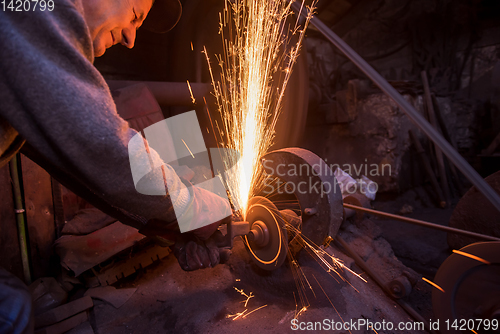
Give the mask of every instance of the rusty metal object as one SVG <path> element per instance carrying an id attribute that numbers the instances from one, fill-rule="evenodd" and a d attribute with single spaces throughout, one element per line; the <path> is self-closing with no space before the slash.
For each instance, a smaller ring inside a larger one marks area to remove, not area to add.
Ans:
<path id="1" fill-rule="evenodd" d="M 398 289 L 394 289 L 394 281 L 389 283 L 384 282 L 384 281 L 376 271 L 372 270 L 352 248 L 338 235 L 335 239 L 344 249 L 350 257 L 354 259 L 355 263 L 372 278 L 375 282 L 388 296 L 392 298 L 411 316 L 417 321 L 424 323 L 426 329 L 431 333 L 435 333 L 435 331 L 431 330 L 427 321 L 407 303 L 399 298 L 407 291 L 397 291 Z M 409 289 L 403 285 L 401 286 L 397 286 L 401 289 Z"/>
<path id="2" fill-rule="evenodd" d="M 388 283 L 388 289 L 391 295 L 394 299 L 399 299 L 407 296 L 411 293 L 412 289 L 412 286 L 410 282 L 407 277 L 403 276 L 400 276 Z"/>
<path id="3" fill-rule="evenodd" d="M 286 222 L 287 229 L 289 237 L 288 250 L 289 248 L 289 254 L 294 257 L 304 246 L 304 239 L 293 229 L 302 230 L 302 218 L 296 214 L 293 210 L 286 209 L 280 211 L 283 218 Z"/>
<path id="4" fill-rule="evenodd" d="M 459 250 L 464 254 L 454 253 L 446 259 L 440 267 L 434 279 L 435 283 L 445 291 L 434 289 L 432 295 L 432 301 L 434 314 L 443 323 L 447 321 L 451 324 L 458 319 L 458 328 L 449 327 L 447 333 L 462 333 L 458 330 L 461 325 L 460 321 L 466 321 L 470 319 L 496 320 L 498 325 L 497 330 L 500 326 L 500 242 L 482 242 L 469 245 Z M 485 329 L 484 325 L 478 328 L 476 321 L 473 329 L 482 333 Z M 478 259 L 471 258 L 470 255 L 477 257 Z"/>
<path id="5" fill-rule="evenodd" d="M 387 294 L 391 296 L 391 294 L 382 278 L 364 262 L 360 256 L 348 245 L 346 241 L 344 241 L 342 237 L 336 236 L 335 240 L 338 242 L 351 258 L 353 258 L 357 265 L 371 277 Z"/>
<path id="6" fill-rule="evenodd" d="M 248 235 L 244 237 L 245 244 L 255 264 L 266 270 L 275 270 L 283 264 L 286 258 L 288 250 L 288 238 L 285 223 L 280 213 L 274 204 L 264 197 L 257 196 L 250 199 L 248 206 L 248 211 L 246 215 L 246 219 L 250 226 L 250 231 Z"/>
<path id="7" fill-rule="evenodd" d="M 449 226 L 455 228 L 464 229 L 478 233 L 487 234 L 495 237 L 500 238 L 500 216 L 496 210 L 475 187 L 472 187 L 462 198 L 458 203 L 453 212 L 450 218 Z M 453 248 L 458 249 L 474 242 L 481 241 L 478 239 L 454 235 L 448 235 L 448 244 Z M 491 187 L 500 193 L 500 171 L 491 175 L 485 179 Z"/>
<path id="8" fill-rule="evenodd" d="M 320 32 L 355 64 L 361 70 L 385 93 L 394 100 L 394 101 L 406 114 L 442 151 L 459 170 L 469 179 L 471 183 L 477 187 L 494 206 L 500 212 L 500 195 L 495 192 L 472 167 L 443 137 L 440 133 L 435 130 L 409 102 L 376 71 L 346 43 L 319 19 L 312 14 L 310 24 L 316 28 Z M 301 2 L 294 2 L 291 7 L 303 17 L 306 18 L 310 15 L 308 6 L 301 6 Z"/>
<path id="9" fill-rule="evenodd" d="M 445 226 L 424 221 L 407 217 L 397 215 L 374 210 L 360 207 L 350 204 L 344 203 L 344 207 L 362 211 L 376 215 L 409 223 L 426 227 L 432 228 L 446 232 L 464 235 L 481 239 L 485 240 L 496 241 L 500 241 L 500 239 L 492 236 L 476 233 L 455 228 Z"/>
<path id="10" fill-rule="evenodd" d="M 302 218 L 302 234 L 316 244 L 321 245 L 328 236 L 335 237 L 343 220 L 342 197 L 340 187 L 329 166 L 317 155 L 307 150 L 299 148 L 287 148 L 268 153 L 261 159 L 265 171 L 268 175 L 276 177 L 293 187 L 294 193 L 297 198 L 303 213 Z"/>
<path id="11" fill-rule="evenodd" d="M 170 254 L 170 247 L 164 247 L 154 244 L 143 249 L 136 253 L 133 253 L 124 257 L 120 257 L 113 261 L 113 265 L 107 265 L 103 267 L 99 266 L 92 268 L 92 272 L 88 272 L 82 275 L 86 283 L 87 287 L 107 286 L 113 284 L 121 279 L 129 276 L 137 272 L 139 269 L 147 267 L 155 262 L 164 258 Z"/>

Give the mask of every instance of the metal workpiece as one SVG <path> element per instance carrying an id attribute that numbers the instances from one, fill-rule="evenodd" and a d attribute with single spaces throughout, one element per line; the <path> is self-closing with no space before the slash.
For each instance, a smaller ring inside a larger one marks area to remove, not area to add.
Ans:
<path id="1" fill-rule="evenodd" d="M 232 221 L 227 224 L 227 229 L 225 239 L 225 244 L 220 247 L 225 248 L 232 248 L 233 246 L 234 238 L 238 236 L 242 236 L 247 235 L 250 231 L 250 227 L 248 222 L 246 221 Z"/>
<path id="2" fill-rule="evenodd" d="M 286 210 L 280 210 L 280 212 L 283 218 L 286 222 L 286 223 L 292 227 L 298 229 L 296 230 L 301 230 L 302 224 L 302 218 L 295 213 L 294 211 L 289 209 L 284 209 Z"/>
<path id="3" fill-rule="evenodd" d="M 271 176 L 276 177 L 285 182 L 294 189 L 294 193 L 303 211 L 302 220 L 302 235 L 320 246 L 328 236 L 335 237 L 343 220 L 342 196 L 339 184 L 329 166 L 317 155 L 307 150 L 299 148 L 286 148 L 270 152 L 263 156 L 261 161 L 263 165 L 265 173 Z"/>
<path id="4" fill-rule="evenodd" d="M 300 216 L 292 210 L 288 209 L 283 210 L 279 210 L 282 216 L 285 221 L 289 239 L 288 242 L 289 255 L 295 257 L 304 247 L 304 241 L 302 237 L 300 232 L 302 229 L 302 217 Z"/>
<path id="5" fill-rule="evenodd" d="M 432 125 L 392 86 L 375 70 L 346 43 L 319 19 L 312 15 L 310 23 L 344 54 L 363 72 L 385 93 L 394 100 L 399 107 L 412 121 L 417 126 L 435 143 L 450 160 L 488 200 L 500 211 L 500 195 L 497 194 L 472 167 Z M 304 18 L 311 15 L 308 8 L 295 1 L 292 4 L 292 8 Z"/>

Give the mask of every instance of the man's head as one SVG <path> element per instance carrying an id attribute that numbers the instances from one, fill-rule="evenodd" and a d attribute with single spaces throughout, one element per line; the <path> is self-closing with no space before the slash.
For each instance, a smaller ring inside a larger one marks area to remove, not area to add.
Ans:
<path id="1" fill-rule="evenodd" d="M 103 55 L 106 49 L 114 45 L 119 43 L 129 48 L 134 46 L 136 34 L 136 30 L 142 25 L 153 5 L 154 0 L 84 0 L 83 2 L 85 19 L 89 27 L 94 49 L 94 56 L 97 57 Z M 161 10 L 162 13 L 155 13 L 155 20 L 163 19 L 159 24 L 168 28 L 167 30 L 175 25 L 180 15 L 181 8 L 178 0 L 156 0 L 153 11 Z M 158 25 L 155 21 L 155 30 Z"/>

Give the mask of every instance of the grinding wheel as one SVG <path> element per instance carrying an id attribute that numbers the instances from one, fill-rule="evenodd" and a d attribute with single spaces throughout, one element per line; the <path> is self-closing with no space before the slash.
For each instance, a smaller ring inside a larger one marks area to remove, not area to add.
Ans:
<path id="1" fill-rule="evenodd" d="M 448 257 L 440 267 L 433 281 L 442 288 L 444 292 L 434 288 L 432 295 L 432 303 L 435 316 L 441 320 L 441 328 L 446 325 L 447 320 L 451 326 L 456 319 L 457 328 L 449 327 L 446 333 L 458 333 L 462 330 L 473 329 L 478 333 L 485 333 L 485 327 L 467 328 L 473 325 L 468 319 L 488 319 L 496 322 L 498 331 L 500 328 L 500 242 L 482 242 L 471 244 L 459 250 L 462 252 L 480 258 L 479 260 L 455 253 Z M 486 260 L 489 264 L 480 261 Z"/>
<path id="2" fill-rule="evenodd" d="M 248 209 L 245 220 L 249 222 L 251 233 L 244 237 L 245 244 L 252 258 L 257 265 L 263 269 L 268 270 L 274 270 L 281 266 L 286 258 L 288 247 L 288 238 L 284 221 L 280 213 L 274 204 L 269 200 L 263 197 L 255 196 L 249 202 Z"/>

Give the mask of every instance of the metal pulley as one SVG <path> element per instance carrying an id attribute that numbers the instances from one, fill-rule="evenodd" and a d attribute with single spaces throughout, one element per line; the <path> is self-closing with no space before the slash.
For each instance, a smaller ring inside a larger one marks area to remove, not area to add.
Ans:
<path id="1" fill-rule="evenodd" d="M 447 333 L 459 333 L 463 330 L 472 329 L 479 333 L 500 329 L 500 242 L 479 242 L 467 246 L 449 256 L 440 267 L 433 281 L 442 289 L 434 289 L 432 295 L 432 304 L 435 315 L 443 324 L 447 324 Z M 482 325 L 474 319 L 482 319 Z"/>
<path id="2" fill-rule="evenodd" d="M 252 198 L 249 202 L 247 214 L 245 220 L 250 224 L 250 232 L 244 238 L 245 244 L 254 262 L 260 267 L 266 270 L 273 270 L 281 266 L 286 258 L 288 247 L 288 237 L 284 219 L 274 204 L 269 200 L 263 197 L 257 196 Z"/>

